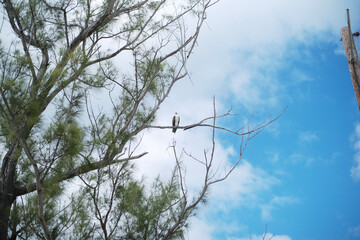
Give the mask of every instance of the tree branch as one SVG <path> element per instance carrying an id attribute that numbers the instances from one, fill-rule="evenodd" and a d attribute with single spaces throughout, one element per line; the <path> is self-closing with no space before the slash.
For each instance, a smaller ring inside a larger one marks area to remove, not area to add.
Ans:
<path id="1" fill-rule="evenodd" d="M 74 169 L 69 170 L 61 175 L 60 177 L 56 176 L 57 177 L 51 177 L 45 180 L 44 179 L 43 185 L 45 186 L 48 184 L 54 183 L 58 183 L 63 181 L 68 180 L 77 176 L 90 172 L 94 170 L 100 169 L 110 165 L 123 162 L 141 158 L 141 157 L 145 156 L 148 152 L 144 152 L 144 153 L 134 156 L 122 159 L 116 159 L 110 162 L 106 159 L 97 162 L 84 164 Z M 16 196 L 19 196 L 27 194 L 36 190 L 36 185 L 35 183 L 31 183 L 26 187 L 16 187 Z"/>
<path id="2" fill-rule="evenodd" d="M 224 127 L 219 126 L 215 126 L 212 124 L 203 123 L 206 121 L 215 119 L 212 117 L 205 118 L 199 121 L 198 123 L 181 126 L 176 127 L 179 129 L 188 130 L 195 127 L 209 127 L 221 130 L 240 136 L 252 134 L 256 134 L 258 133 L 281 117 L 284 112 L 286 111 L 287 107 L 288 106 L 286 106 L 281 113 L 274 118 L 272 118 L 266 122 L 262 124 L 261 124 L 254 128 L 247 131 L 241 132 L 239 131 L 244 128 L 240 128 L 239 130 L 234 131 Z M 173 127 L 174 126 L 169 126 L 151 125 L 147 125 L 143 128 L 147 128 L 168 129 L 172 129 Z M 216 118 L 218 118 L 226 116 L 234 115 L 235 114 L 230 114 L 230 110 L 228 113 L 218 116 L 214 117 Z"/>

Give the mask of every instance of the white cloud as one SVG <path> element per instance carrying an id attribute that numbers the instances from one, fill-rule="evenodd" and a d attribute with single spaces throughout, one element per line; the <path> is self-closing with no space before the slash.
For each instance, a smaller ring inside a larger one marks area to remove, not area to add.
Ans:
<path id="1" fill-rule="evenodd" d="M 355 166 L 351 168 L 350 173 L 351 171 L 351 176 L 354 180 L 359 181 L 360 181 L 360 123 L 357 123 L 355 127 L 355 131 L 353 137 L 352 136 L 352 141 L 353 147 L 355 152 L 354 153 Z"/>
<path id="2" fill-rule="evenodd" d="M 270 162 L 274 164 L 279 163 L 280 157 L 279 155 L 281 154 L 277 151 L 266 151 L 266 155 L 268 156 L 269 163 Z"/>
<path id="3" fill-rule="evenodd" d="M 291 240 L 291 238 L 289 236 L 285 235 L 275 235 L 271 233 L 267 233 L 266 235 L 252 235 L 251 238 L 251 240 L 271 240 L 269 239 L 278 240 Z M 230 239 L 233 240 L 249 240 L 250 238 L 251 237 L 244 237 L 246 238 L 242 238 Z"/>
<path id="4" fill-rule="evenodd" d="M 297 68 L 296 68 L 291 71 L 291 76 L 293 79 L 293 81 L 297 83 L 310 82 L 314 81 L 314 77 L 309 75 L 303 71 Z"/>
<path id="5" fill-rule="evenodd" d="M 320 140 L 319 139 L 318 137 L 315 133 L 311 132 L 300 132 L 298 138 L 299 143 L 302 144 L 312 143 L 312 142 Z"/>
<path id="6" fill-rule="evenodd" d="M 298 164 L 303 164 L 308 167 L 312 165 L 312 164 L 316 159 L 315 157 L 311 156 L 307 156 L 301 153 L 294 153 L 290 155 L 288 159 L 288 162 L 295 165 Z"/>
<path id="7" fill-rule="evenodd" d="M 214 239 L 214 235 L 233 236 L 243 236 L 248 229 L 245 223 L 239 222 L 239 219 L 226 218 L 225 216 L 238 210 L 238 207 L 257 209 L 263 213 L 266 204 L 260 204 L 266 201 L 265 193 L 271 193 L 272 188 L 280 183 L 279 179 L 260 168 L 255 167 L 247 161 L 243 160 L 239 167 L 233 173 L 230 177 L 223 182 L 211 186 L 208 198 L 208 203 L 200 208 L 199 212 L 195 218 L 190 221 L 190 226 L 188 234 L 188 239 Z M 274 196 L 270 201 L 272 209 L 268 209 L 269 212 L 274 209 L 278 209 L 284 206 L 292 204 L 296 202 L 296 198 L 284 196 L 282 197 Z M 200 231 L 206 231 L 206 238 L 198 238 Z"/>
<path id="8" fill-rule="evenodd" d="M 299 84 L 315 79 L 300 69 L 293 69 L 292 79 L 288 79 L 285 84 L 278 79 L 280 70 L 287 66 L 292 60 L 297 59 L 303 62 L 312 60 L 311 53 L 304 48 L 298 49 L 298 44 L 310 45 L 324 41 L 339 42 L 339 31 L 342 25 L 346 24 L 345 17 L 345 8 L 353 6 L 353 1 L 305 1 L 291 2 L 283 0 L 269 1 L 228 1 L 224 0 L 215 5 L 209 12 L 206 26 L 202 30 L 199 40 L 199 45 L 196 49 L 188 68 L 192 74 L 193 80 L 197 95 L 210 96 L 214 94 L 230 100 L 235 104 L 241 104 L 244 109 L 260 111 L 269 111 L 269 107 L 273 108 L 288 104 L 292 96 L 287 96 L 287 87 L 295 88 L 291 82 Z M 179 92 L 183 97 L 194 88 L 190 86 Z M 359 17 L 353 16 L 354 23 Z"/>
<path id="9" fill-rule="evenodd" d="M 210 198 L 213 199 L 214 203 L 216 202 L 216 208 L 220 208 L 224 210 L 228 210 L 232 207 L 241 206 L 249 206 L 256 205 L 258 202 L 261 194 L 267 191 L 270 191 L 273 186 L 280 184 L 280 180 L 263 170 L 263 169 L 254 167 L 247 161 L 243 160 L 242 164 L 238 167 L 233 172 L 226 181 L 223 182 L 216 185 L 211 189 L 211 193 Z"/>
<path id="10" fill-rule="evenodd" d="M 266 221 L 270 221 L 273 219 L 271 213 L 274 210 L 278 208 L 283 207 L 287 205 L 291 205 L 294 204 L 299 203 L 299 200 L 298 199 L 294 197 L 284 196 L 275 196 L 269 203 L 261 205 L 261 213 L 262 219 Z"/>
<path id="11" fill-rule="evenodd" d="M 211 240 L 212 238 L 212 232 L 216 230 L 217 226 L 209 224 L 205 221 L 198 219 L 200 218 L 194 217 L 196 218 L 191 219 L 190 226 L 191 231 L 190 231 L 186 233 L 187 239 L 192 239 Z"/>
<path id="12" fill-rule="evenodd" d="M 227 222 L 222 221 L 218 221 L 214 218 L 210 223 L 205 217 L 201 216 L 201 217 L 198 216 L 190 220 L 190 230 L 187 234 L 187 239 L 191 240 L 193 239 L 210 240 L 214 239 L 214 233 L 219 233 L 220 231 L 223 235 L 232 234 L 240 234 L 246 230 L 247 230 L 247 227 L 243 225 L 240 225 L 236 222 L 227 221 Z M 222 237 L 223 240 L 226 237 Z"/>
<path id="13" fill-rule="evenodd" d="M 274 163 L 275 163 L 279 162 L 279 154 L 277 153 L 275 153 L 271 159 L 270 161 Z"/>

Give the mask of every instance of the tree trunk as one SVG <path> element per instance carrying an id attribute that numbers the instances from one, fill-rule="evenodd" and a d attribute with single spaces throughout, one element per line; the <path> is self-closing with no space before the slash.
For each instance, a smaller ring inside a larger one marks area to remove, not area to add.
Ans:
<path id="1" fill-rule="evenodd" d="M 8 239 L 8 234 L 7 236 L 8 231 L 8 227 L 10 215 L 10 211 L 11 207 L 13 201 L 7 197 L 6 197 L 4 193 L 1 193 L 0 202 L 0 239 Z"/>
<path id="2" fill-rule="evenodd" d="M 10 214 L 10 210 L 12 204 L 16 198 L 14 183 L 16 166 L 17 160 L 18 157 L 16 153 L 18 148 L 18 143 L 13 143 L 10 147 L 6 155 L 4 156 L 1 169 L 0 178 L 0 235 L 0 239 L 8 239 L 8 229 Z"/>

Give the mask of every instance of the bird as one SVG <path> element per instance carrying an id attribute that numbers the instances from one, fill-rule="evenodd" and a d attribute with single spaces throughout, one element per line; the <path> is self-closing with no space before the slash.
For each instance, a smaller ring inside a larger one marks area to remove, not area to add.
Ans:
<path id="1" fill-rule="evenodd" d="M 179 125 L 180 121 L 180 117 L 177 113 L 176 111 L 175 114 L 172 119 L 172 125 L 173 127 L 172 132 L 175 133 L 177 129 L 177 128 Z"/>

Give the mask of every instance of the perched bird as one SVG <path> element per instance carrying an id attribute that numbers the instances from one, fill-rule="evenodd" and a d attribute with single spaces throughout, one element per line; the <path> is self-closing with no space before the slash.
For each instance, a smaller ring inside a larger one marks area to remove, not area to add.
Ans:
<path id="1" fill-rule="evenodd" d="M 178 125 L 179 127 L 180 120 L 180 116 L 176 113 L 178 112 L 176 112 L 172 119 L 172 125 L 173 127 L 172 132 L 175 133 L 177 129 Z"/>

